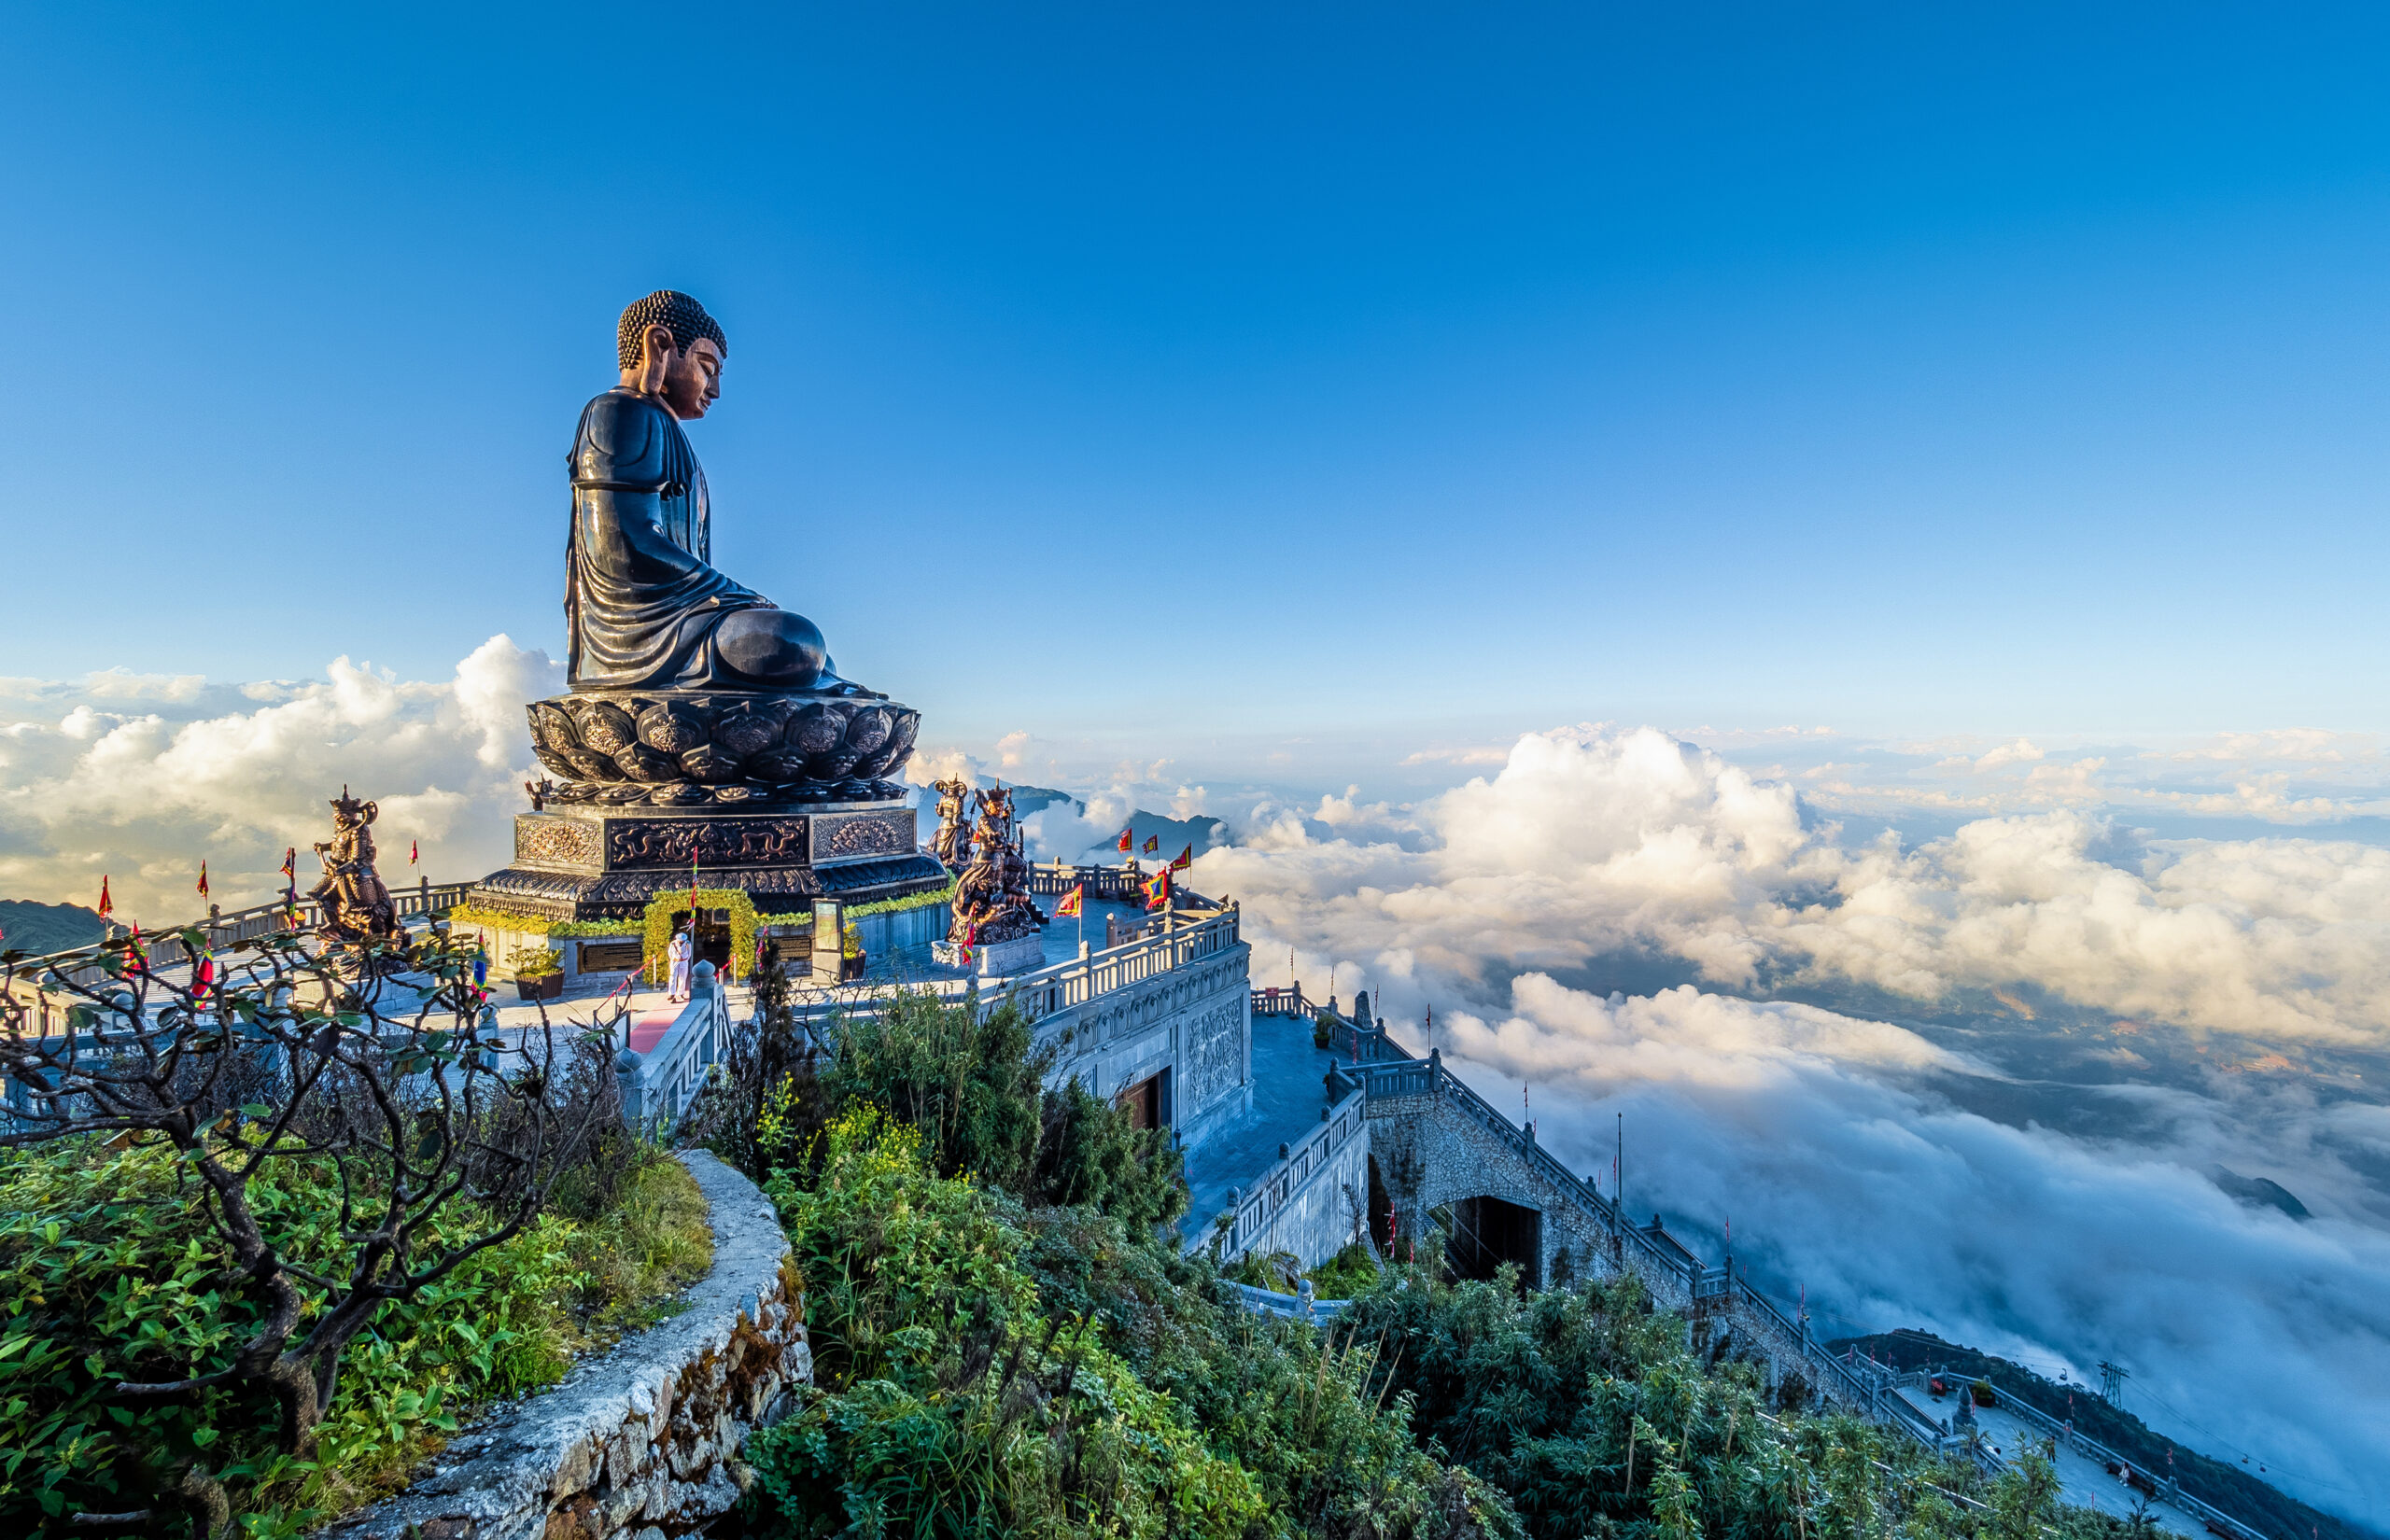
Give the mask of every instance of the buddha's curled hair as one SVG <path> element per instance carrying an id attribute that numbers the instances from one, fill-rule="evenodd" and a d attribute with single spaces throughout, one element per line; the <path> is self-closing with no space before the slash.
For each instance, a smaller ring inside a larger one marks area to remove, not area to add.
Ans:
<path id="1" fill-rule="evenodd" d="M 697 338 L 710 338 L 726 359 L 728 347 L 721 327 L 694 297 L 680 291 L 666 289 L 653 292 L 631 304 L 622 315 L 618 327 L 618 358 L 621 369 L 633 369 L 640 363 L 644 332 L 649 326 L 661 325 L 670 333 L 676 349 L 685 351 Z"/>

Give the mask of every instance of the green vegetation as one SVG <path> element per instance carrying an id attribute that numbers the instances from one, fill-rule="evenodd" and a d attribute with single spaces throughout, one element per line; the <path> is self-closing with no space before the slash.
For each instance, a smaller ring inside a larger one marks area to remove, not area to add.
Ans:
<path id="1" fill-rule="evenodd" d="M 639 919 L 601 919 L 594 920 L 556 922 L 546 927 L 545 934 L 560 938 L 592 938 L 633 936 L 642 934 L 643 921 Z"/>
<path id="2" fill-rule="evenodd" d="M 556 938 L 583 938 L 640 935 L 644 922 L 637 919 L 617 919 L 577 921 L 555 921 L 541 917 L 507 913 L 461 903 L 446 910 L 442 917 L 451 925 L 476 926 L 493 930 Z"/>
<path id="3" fill-rule="evenodd" d="M 339 1383 L 306 1455 L 282 1451 L 261 1391 L 213 1388 L 178 1404 L 134 1409 L 110 1402 L 115 1382 L 194 1377 L 225 1366 L 253 1333 L 263 1307 L 244 1283 L 185 1164 L 162 1139 L 116 1146 L 93 1137 L 0 1153 L 0 1533 L 49 1536 L 76 1512 L 120 1512 L 149 1506 L 200 1465 L 222 1487 L 234 1533 L 284 1536 L 389 1491 L 480 1402 L 555 1381 L 574 1355 L 654 1316 L 659 1299 L 701 1276 L 711 1260 L 706 1205 L 683 1168 L 661 1151 L 621 1137 L 616 1148 L 568 1173 L 547 1215 L 405 1299 L 386 1304 L 345 1351 Z M 329 1165 L 284 1163 L 249 1186 L 248 1197 L 300 1267 L 336 1273 L 353 1248 L 342 1235 L 348 1206 Z M 428 1242 L 453 1245 L 488 1225 L 489 1214 L 457 1203 L 440 1211 Z M 307 1290 L 306 1320 L 320 1313 L 323 1291 Z"/>
<path id="4" fill-rule="evenodd" d="M 741 889 L 700 889 L 692 892 L 682 889 L 658 893 L 647 904 L 640 926 L 645 963 L 652 983 L 664 982 L 668 949 L 675 925 L 694 908 L 727 910 L 732 934 L 726 973 L 733 978 L 746 978 L 753 967 L 760 919 L 751 897 Z"/>
<path id="5" fill-rule="evenodd" d="M 510 956 L 509 962 L 518 978 L 533 979 L 562 973 L 562 953 L 553 947 L 523 947 L 514 949 Z"/>
<path id="6" fill-rule="evenodd" d="M 848 907 L 844 912 L 846 919 L 851 920 L 877 915 L 903 912 L 928 907 L 951 901 L 955 885 L 950 882 L 940 889 Z M 808 912 L 764 914 L 762 920 L 765 925 L 779 927 L 810 927 L 813 916 Z"/>
<path id="7" fill-rule="evenodd" d="M 1313 1274 L 1357 1303 L 1328 1330 L 1247 1314 L 1215 1267 L 1160 1232 L 1187 1201 L 1174 1154 L 1116 1106 L 1072 1085 L 1048 1093 L 1020 1018 L 912 996 L 840 1026 L 835 1060 L 766 1012 L 695 1127 L 732 1162 L 766 1171 L 805 1282 L 817 1377 L 791 1418 L 747 1441 L 757 1480 L 739 1519 L 755 1540 L 837 1534 L 1632 1537 L 1842 1540 L 1894 1535 L 1926 1540 L 2096 1540 L 2115 1524 L 2057 1505 L 2051 1467 L 2034 1455 L 1993 1483 L 1852 1420 L 1809 1410 L 1798 1385 L 1771 1398 L 1755 1365 L 1694 1356 L 1680 1318 L 1656 1311 L 1634 1281 L 1524 1295 L 1514 1278 L 1455 1283 L 1421 1266 L 1385 1269 L 1356 1246 Z M 1243 1269 L 1291 1288 L 1286 1259 Z M 731 1085 L 771 1060 L 769 1084 Z"/>

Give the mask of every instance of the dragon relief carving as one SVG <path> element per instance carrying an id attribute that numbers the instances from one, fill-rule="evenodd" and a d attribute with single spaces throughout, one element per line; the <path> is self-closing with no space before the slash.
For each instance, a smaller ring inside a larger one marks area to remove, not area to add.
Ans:
<path id="1" fill-rule="evenodd" d="M 807 858 L 807 821 L 802 818 L 772 819 L 645 820 L 614 824 L 608 829 L 608 866 L 620 871 L 697 865 L 737 866 L 804 863 Z"/>

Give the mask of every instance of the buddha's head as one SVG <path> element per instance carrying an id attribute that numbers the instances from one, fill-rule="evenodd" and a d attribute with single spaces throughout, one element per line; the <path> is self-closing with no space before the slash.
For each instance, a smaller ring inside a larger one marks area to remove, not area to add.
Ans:
<path id="1" fill-rule="evenodd" d="M 720 394 L 720 378 L 727 349 L 722 329 L 696 299 L 677 290 L 658 290 L 634 302 L 623 314 L 618 326 L 618 357 L 625 387 L 660 398 L 676 417 L 684 421 L 701 418 Z"/>

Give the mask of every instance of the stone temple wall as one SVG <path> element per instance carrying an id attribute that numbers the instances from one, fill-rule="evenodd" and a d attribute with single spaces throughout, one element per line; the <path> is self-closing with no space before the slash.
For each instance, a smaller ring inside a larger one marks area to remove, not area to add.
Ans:
<path id="1" fill-rule="evenodd" d="M 1366 1123 L 1277 1209 L 1244 1250 L 1250 1253 L 1292 1253 L 1306 1268 L 1319 1267 L 1358 1238 L 1367 1223 L 1371 1130 Z"/>
<path id="2" fill-rule="evenodd" d="M 1517 1146 L 1435 1097 L 1373 1098 L 1370 1105 L 1371 1142 L 1380 1177 L 1397 1209 L 1402 1232 L 1414 1237 L 1426 1233 L 1430 1210 L 1469 1197 L 1492 1197 L 1540 1212 L 1539 1255 L 1529 1285 L 1540 1287 L 1552 1282 L 1561 1249 L 1569 1251 L 1569 1269 L 1581 1278 L 1603 1269 L 1601 1259 L 1610 1253 L 1609 1237 L 1573 1206 L 1556 1201 L 1546 1182 L 1519 1155 Z"/>
<path id="3" fill-rule="evenodd" d="M 574 1367 L 562 1383 L 460 1435 L 437 1459 L 434 1473 L 400 1494 L 320 1531 L 324 1540 L 662 1540 L 694 1532 L 733 1505 L 750 1477 L 737 1452 L 750 1432 L 781 1416 L 793 1402 L 792 1388 L 811 1379 L 811 1360 L 788 1243 L 767 1201 L 753 1184 L 709 1154 L 681 1155 L 710 1204 L 715 1253 L 712 1270 L 690 1291 L 687 1310 Z"/>
<path id="4" fill-rule="evenodd" d="M 1251 1074 L 1249 944 L 1240 943 L 1220 952 L 1040 1018 L 1036 1042 L 1057 1046 L 1058 1059 L 1049 1078 L 1057 1085 L 1074 1077 L 1091 1091 L 1107 1098 L 1157 1073 L 1169 1071 L 1169 1123 L 1189 1142 L 1200 1141 L 1209 1125 L 1249 1103 Z"/>

